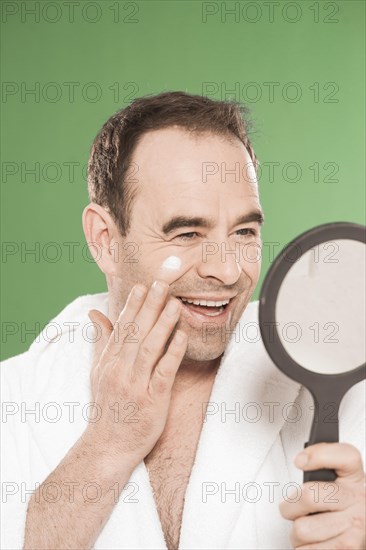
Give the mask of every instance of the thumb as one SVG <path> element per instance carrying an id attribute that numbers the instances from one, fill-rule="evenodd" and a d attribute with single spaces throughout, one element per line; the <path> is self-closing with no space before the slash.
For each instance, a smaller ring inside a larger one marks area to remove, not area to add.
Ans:
<path id="1" fill-rule="evenodd" d="M 95 367 L 99 360 L 107 344 L 111 334 L 113 331 L 113 326 L 110 320 L 103 313 L 98 310 L 93 309 L 88 312 L 88 315 L 91 321 L 95 326 L 95 332 L 96 330 L 95 339 L 93 353 L 93 368 Z"/>

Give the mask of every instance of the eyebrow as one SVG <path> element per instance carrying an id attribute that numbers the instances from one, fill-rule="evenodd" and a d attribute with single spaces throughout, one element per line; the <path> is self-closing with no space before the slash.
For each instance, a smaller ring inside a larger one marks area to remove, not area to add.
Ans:
<path id="1" fill-rule="evenodd" d="M 177 229 L 191 227 L 201 227 L 209 229 L 215 225 L 215 220 L 211 218 L 178 216 L 175 216 L 165 223 L 162 228 L 163 233 L 168 236 Z M 264 221 L 264 216 L 262 210 L 256 209 L 247 214 L 241 216 L 235 221 L 234 226 L 253 222 L 259 223 L 261 226 Z"/>

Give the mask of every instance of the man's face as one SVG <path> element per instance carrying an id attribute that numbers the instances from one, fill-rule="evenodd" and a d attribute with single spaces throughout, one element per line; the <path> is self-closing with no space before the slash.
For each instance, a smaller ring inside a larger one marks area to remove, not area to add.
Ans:
<path id="1" fill-rule="evenodd" d="M 170 295 L 187 300 L 216 302 L 205 305 L 184 303 L 177 327 L 188 334 L 187 360 L 207 361 L 222 355 L 230 335 L 252 295 L 260 273 L 260 222 L 258 215 L 261 211 L 254 169 L 248 152 L 239 140 L 230 141 L 220 136 L 210 134 L 190 135 L 183 129 L 175 127 L 145 133 L 133 154 L 134 174 L 130 176 L 138 180 L 136 197 L 133 203 L 130 231 L 120 244 L 118 262 L 118 296 L 112 296 L 122 308 L 133 285 L 138 282 L 149 286 L 156 278 L 170 283 Z M 227 305 L 216 304 L 230 300 Z"/>

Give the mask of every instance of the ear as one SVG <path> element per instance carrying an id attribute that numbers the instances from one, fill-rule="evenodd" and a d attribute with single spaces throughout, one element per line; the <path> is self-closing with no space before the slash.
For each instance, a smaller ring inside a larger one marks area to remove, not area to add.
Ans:
<path id="1" fill-rule="evenodd" d="M 116 275 L 116 247 L 120 245 L 121 236 L 115 223 L 110 214 L 102 207 L 95 203 L 91 203 L 83 210 L 82 220 L 83 228 L 86 240 L 91 254 L 98 266 L 104 274 Z"/>

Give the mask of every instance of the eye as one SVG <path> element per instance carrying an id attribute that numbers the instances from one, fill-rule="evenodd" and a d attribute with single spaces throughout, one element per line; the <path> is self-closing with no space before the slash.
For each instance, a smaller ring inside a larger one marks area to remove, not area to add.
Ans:
<path id="1" fill-rule="evenodd" d="M 198 236 L 198 233 L 196 232 L 188 232 L 186 233 L 185 233 L 178 235 L 174 238 L 179 239 L 180 239 L 184 241 L 187 240 L 191 240 L 197 236 Z"/>
<path id="2" fill-rule="evenodd" d="M 258 234 L 256 229 L 250 228 L 243 228 L 238 230 L 235 232 L 241 236 L 250 236 L 257 237 Z"/>

